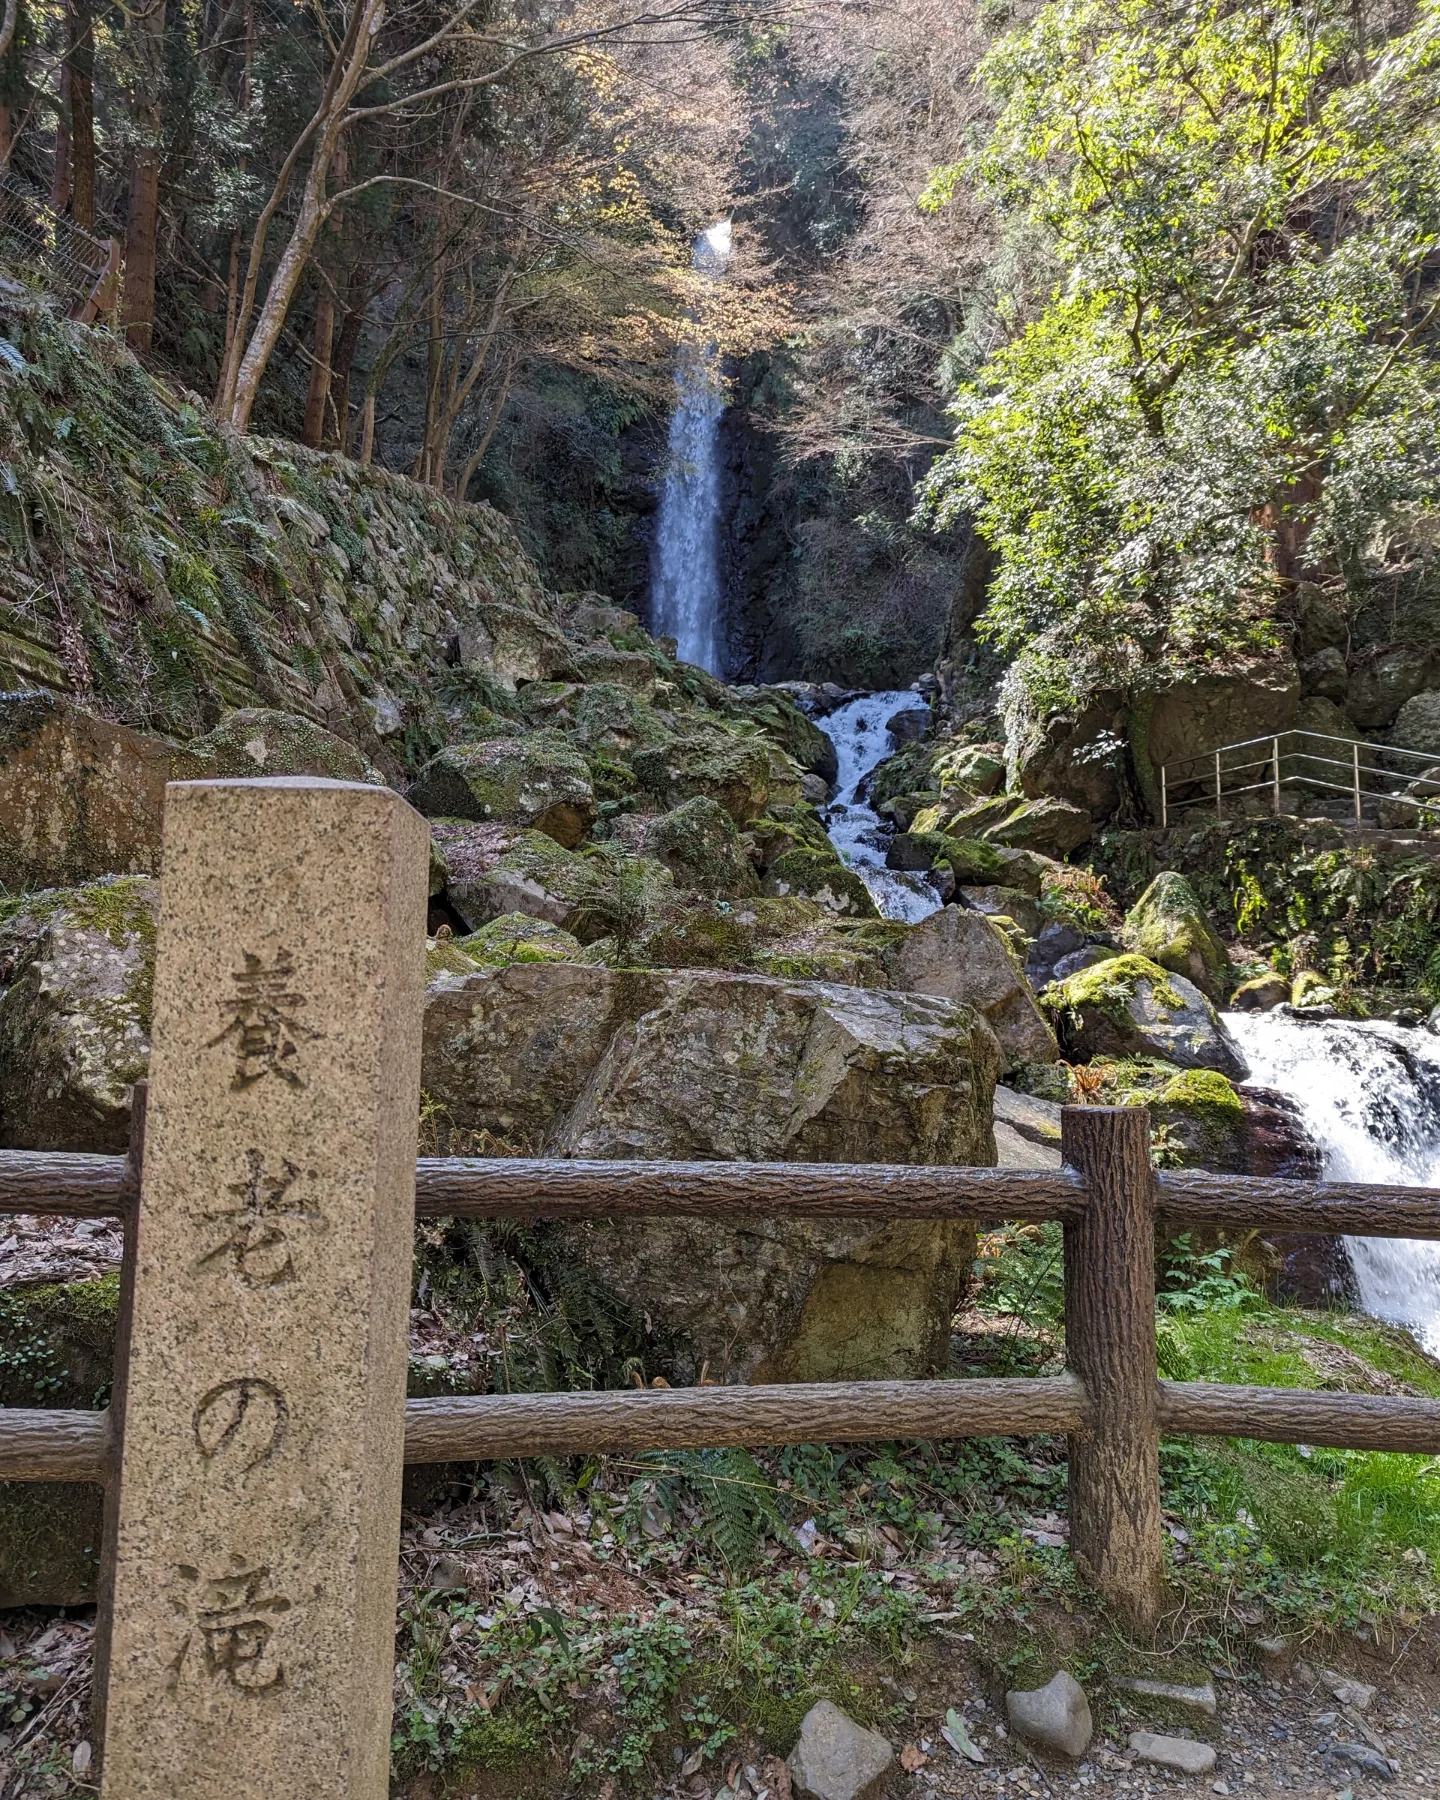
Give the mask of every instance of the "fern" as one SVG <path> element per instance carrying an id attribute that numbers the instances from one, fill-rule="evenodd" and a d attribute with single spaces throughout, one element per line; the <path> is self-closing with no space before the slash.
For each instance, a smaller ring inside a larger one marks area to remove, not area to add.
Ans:
<path id="1" fill-rule="evenodd" d="M 724 1449 L 652 1453 L 637 1459 L 647 1474 L 632 1484 L 626 1508 L 637 1518 L 647 1488 L 653 1483 L 660 1510 L 671 1515 L 687 1503 L 698 1516 L 696 1530 L 707 1538 L 732 1572 L 749 1566 L 757 1557 L 767 1534 L 785 1530 L 786 1522 L 778 1502 L 778 1492 L 749 1452 L 734 1447 Z"/>

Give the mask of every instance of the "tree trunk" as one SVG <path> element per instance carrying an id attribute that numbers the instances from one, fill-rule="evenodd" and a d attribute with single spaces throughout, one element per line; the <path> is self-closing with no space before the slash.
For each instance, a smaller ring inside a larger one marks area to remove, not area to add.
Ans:
<path id="1" fill-rule="evenodd" d="M 369 296 L 370 270 L 366 265 L 352 270 L 347 286 L 347 306 L 332 361 L 332 379 L 331 388 L 336 414 L 335 442 L 343 454 L 348 450 L 349 432 L 350 393 L 354 361 L 365 320 Z"/>
<path id="2" fill-rule="evenodd" d="M 384 0 L 364 0 L 354 9 L 314 120 L 312 158 L 290 237 L 274 271 L 260 314 L 240 361 L 228 410 L 231 423 L 241 431 L 246 429 L 262 379 L 320 233 L 331 210 L 326 198 L 327 177 L 343 133 L 347 112 L 364 77 L 370 56 L 373 34 L 384 15 Z M 247 328 L 258 280 L 266 233 L 287 188 L 296 153 L 293 149 L 256 226 L 240 307 L 242 336 Z"/>
<path id="3" fill-rule="evenodd" d="M 361 425 L 361 439 L 358 454 L 358 462 L 367 466 L 371 463 L 373 454 L 376 406 L 376 393 L 372 390 L 366 393 L 363 403 Z"/>
<path id="4" fill-rule="evenodd" d="M 1126 735 L 1139 798 L 1147 816 L 1141 823 L 1148 823 L 1158 819 L 1160 809 L 1158 784 L 1150 749 L 1150 734 L 1155 702 L 1153 693 L 1145 693 L 1133 699 L 1126 713 Z"/>
<path id="5" fill-rule="evenodd" d="M 150 0 L 146 8 L 131 15 L 130 35 L 137 68 L 133 110 L 137 136 L 131 159 L 125 250 L 125 269 L 120 323 L 132 348 L 143 354 L 150 350 L 153 339 L 159 219 L 159 196 L 162 161 L 164 0 Z"/>
<path id="6" fill-rule="evenodd" d="M 94 124 L 94 50 L 93 19 L 90 0 L 71 0 L 68 16 L 69 34 L 68 70 L 69 74 L 71 177 L 70 195 L 71 213 L 76 224 L 86 231 L 93 231 L 95 226 L 95 180 L 96 150 Z"/>
<path id="7" fill-rule="evenodd" d="M 331 381 L 331 358 L 334 322 L 334 303 L 332 293 L 327 283 L 317 300 L 313 334 L 312 357 L 302 441 L 308 448 L 319 449 L 324 441 L 327 405 Z"/>
<path id="8" fill-rule="evenodd" d="M 58 110 L 55 137 L 50 205 L 56 213 L 63 214 L 70 202 L 72 181 L 71 105 L 73 81 L 72 67 L 68 54 L 60 69 Z"/>

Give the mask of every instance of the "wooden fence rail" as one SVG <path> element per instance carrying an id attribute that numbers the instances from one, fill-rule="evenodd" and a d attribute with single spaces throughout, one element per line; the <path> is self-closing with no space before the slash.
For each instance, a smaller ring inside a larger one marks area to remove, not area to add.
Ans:
<path id="1" fill-rule="evenodd" d="M 972 1219 L 987 1221 L 1079 1220 L 1089 1203 L 1089 1188 L 1079 1171 L 787 1163 L 776 1164 L 421 1158 L 416 1163 L 416 1215 L 535 1221 L 676 1214 L 710 1217 Z M 1440 1189 L 1301 1179 L 1231 1176 L 1199 1171 L 1166 1171 L 1154 1175 L 1154 1207 L 1179 1230 L 1196 1225 L 1340 1235 L 1440 1240 Z M 35 1213 L 82 1217 L 125 1217 L 136 1191 L 124 1157 L 0 1150 L 0 1214 Z"/>
<path id="2" fill-rule="evenodd" d="M 104 1744 L 105 1800 L 183 1792 L 197 1800 L 255 1800 L 284 1786 L 313 1800 L 384 1800 L 401 1464 L 919 1437 L 1064 1433 L 1068 1444 L 1071 1544 L 1080 1571 L 1136 1630 L 1152 1631 L 1161 1609 L 1163 1566 L 1158 1450 L 1164 1431 L 1440 1454 L 1440 1401 L 1163 1381 L 1156 1378 L 1155 1222 L 1177 1232 L 1199 1225 L 1440 1240 L 1440 1190 L 1152 1171 L 1147 1108 L 1064 1108 L 1061 1170 L 426 1158 L 416 1161 L 426 830 L 387 790 L 280 780 L 177 785 L 167 805 L 153 1056 L 157 1093 L 150 1120 L 141 1084 L 128 1158 L 0 1151 L 0 1211 L 123 1218 L 125 1239 L 112 1406 L 107 1413 L 0 1408 L 0 1479 L 102 1483 L 107 1497 L 92 1735 Z M 1054 1378 L 866 1382 L 402 1399 L 411 1191 L 418 1215 L 550 1220 L 676 1215 L 726 1218 L 1059 1220 L 1064 1226 L 1067 1373 Z M 358 881 L 352 851 L 363 832 L 381 846 Z M 362 992 L 355 968 L 381 971 Z"/>

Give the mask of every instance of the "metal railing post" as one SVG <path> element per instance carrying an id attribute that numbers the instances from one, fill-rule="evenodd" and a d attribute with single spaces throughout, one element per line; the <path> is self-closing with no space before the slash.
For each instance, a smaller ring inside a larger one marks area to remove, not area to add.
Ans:
<path id="1" fill-rule="evenodd" d="M 1066 1360 L 1085 1391 L 1086 1430 L 1068 1439 L 1071 1546 L 1081 1571 L 1132 1628 L 1149 1633 L 1158 1621 L 1163 1583 L 1156 1365 L 1154 1195 L 1148 1107 L 1066 1107 L 1062 1113 L 1062 1156 L 1086 1177 L 1089 1200 L 1082 1214 L 1064 1227 Z"/>
<path id="2" fill-rule="evenodd" d="M 1160 772 L 1160 783 L 1161 817 L 1162 829 L 1168 829 L 1168 802 L 1167 779 L 1167 765 L 1161 765 Z"/>
<path id="3" fill-rule="evenodd" d="M 1214 774 L 1217 821 L 1223 820 L 1223 803 L 1221 765 L 1221 751 L 1217 749 L 1214 758 Z"/>
<path id="4" fill-rule="evenodd" d="M 1281 795 L 1280 740 L 1277 734 L 1272 740 L 1272 750 L 1274 777 L 1273 786 L 1273 812 L 1278 817 L 1282 811 Z"/>
<path id="5" fill-rule="evenodd" d="M 1359 746 L 1358 741 L 1353 741 L 1352 746 L 1353 768 L 1353 793 L 1354 819 L 1357 824 L 1362 823 L 1362 809 L 1361 800 Z"/>

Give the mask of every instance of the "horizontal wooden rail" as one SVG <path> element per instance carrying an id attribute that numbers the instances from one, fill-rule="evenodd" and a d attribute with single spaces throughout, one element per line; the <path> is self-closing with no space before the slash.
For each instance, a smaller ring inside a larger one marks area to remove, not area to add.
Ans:
<path id="1" fill-rule="evenodd" d="M 1083 1179 L 1074 1171 L 1025 1171 L 996 1167 L 973 1168 L 843 1164 L 465 1159 L 421 1159 L 417 1168 L 417 1212 L 427 1215 L 558 1219 L 658 1215 L 843 1218 L 896 1218 L 1063 1219 L 1079 1217 L 1087 1201 Z"/>
<path id="2" fill-rule="evenodd" d="M 1440 1401 L 1420 1398 L 1160 1381 L 1159 1413 L 1162 1430 L 1183 1435 L 1217 1435 L 1353 1449 L 1440 1454 Z"/>
<path id="3" fill-rule="evenodd" d="M 410 1464 L 732 1446 L 757 1448 L 808 1442 L 858 1442 L 893 1439 L 1085 1433 L 1085 1396 L 1074 1377 L 718 1387 L 451 1397 L 410 1400 L 405 1413 L 405 1461 Z M 1440 1401 L 1415 1398 L 1162 1381 L 1157 1384 L 1160 1429 L 1172 1434 L 1226 1436 L 1357 1449 L 1440 1454 Z M 108 1413 L 0 1407 L 0 1480 L 103 1483 L 109 1455 Z"/>
<path id="4" fill-rule="evenodd" d="M 1077 1172 L 841 1164 L 585 1161 L 558 1159 L 421 1158 L 416 1166 L 418 1215 L 552 1219 L 656 1215 L 878 1218 L 1078 1219 L 1086 1206 L 1086 1188 Z M 1440 1189 L 1170 1171 L 1156 1176 L 1158 1210 L 1176 1225 L 1208 1225 L 1345 1235 L 1440 1239 Z M 128 1201 L 126 1158 L 0 1150 L 0 1211 L 106 1217 L 125 1213 Z"/>

